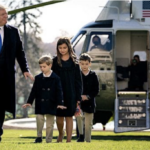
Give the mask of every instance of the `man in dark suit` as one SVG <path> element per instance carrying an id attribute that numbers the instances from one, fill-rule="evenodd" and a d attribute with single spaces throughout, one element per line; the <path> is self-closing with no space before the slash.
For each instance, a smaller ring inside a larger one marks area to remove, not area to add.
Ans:
<path id="1" fill-rule="evenodd" d="M 3 133 L 3 128 L 2 130 L 4 120 L 5 118 L 5 112 L 7 111 L 13 114 L 14 119 L 15 117 L 15 70 L 15 60 L 17 60 L 25 78 L 29 77 L 31 80 L 35 80 L 34 79 L 30 72 L 28 67 L 27 62 L 24 51 L 22 46 L 22 42 L 19 35 L 18 29 L 17 29 L 14 27 L 7 24 L 8 15 L 5 7 L 1 5 L 0 6 L 0 102 L 1 100 L 0 109 L 0 142 L 1 140 L 1 136 Z"/>

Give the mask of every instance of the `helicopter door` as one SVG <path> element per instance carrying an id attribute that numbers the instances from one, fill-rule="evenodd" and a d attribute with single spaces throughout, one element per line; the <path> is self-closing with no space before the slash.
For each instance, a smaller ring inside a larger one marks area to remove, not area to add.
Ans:
<path id="1" fill-rule="evenodd" d="M 145 130 L 149 128 L 149 91 L 150 83 L 148 82 L 149 78 L 148 78 L 147 74 L 149 71 L 147 65 L 149 60 L 148 55 L 149 57 L 149 53 L 146 48 L 148 44 L 148 31 L 117 31 L 116 34 L 116 56 L 117 66 L 117 70 L 120 74 L 123 69 L 123 73 L 120 79 L 117 75 L 117 78 L 116 92 L 115 107 L 115 133 L 119 132 L 136 131 Z M 136 72 L 137 79 L 135 78 L 134 80 L 131 78 L 131 74 L 133 75 L 131 71 L 131 68 L 127 67 L 129 63 L 133 70 L 134 69 L 136 65 L 141 70 L 140 73 L 142 78 L 140 78 L 138 73 Z M 138 55 L 140 58 L 140 64 L 135 64 L 134 55 Z M 143 87 L 139 86 L 142 80 L 143 83 L 144 81 Z M 126 70 L 130 71 L 129 72 L 128 76 L 125 71 L 125 70 Z M 129 61 L 124 61 L 128 58 L 130 58 Z M 119 59 L 123 60 L 120 64 Z M 127 66 L 125 65 L 126 63 L 124 62 L 128 62 Z M 122 44 L 123 42 L 124 46 L 122 48 Z M 130 87 L 129 83 L 132 83 Z"/>

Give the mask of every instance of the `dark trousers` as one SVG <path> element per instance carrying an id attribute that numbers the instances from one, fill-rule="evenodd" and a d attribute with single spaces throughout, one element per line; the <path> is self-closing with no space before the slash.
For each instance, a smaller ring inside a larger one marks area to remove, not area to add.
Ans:
<path id="1" fill-rule="evenodd" d="M 3 125 L 5 117 L 5 110 L 1 108 L 0 109 L 0 137 L 3 133 Z"/>
<path id="2" fill-rule="evenodd" d="M 0 107 L 0 137 L 3 133 L 3 125 L 5 117 L 5 108 L 6 104 L 5 103 L 5 97 L 4 93 L 6 92 L 6 84 L 5 80 L 6 82 L 5 69 L 5 65 L 3 65 L 3 64 L 0 60 L 0 104 L 1 102 Z"/>
<path id="3" fill-rule="evenodd" d="M 79 137 L 79 132 L 77 123 L 77 119 L 76 122 L 76 130 L 77 140 Z"/>

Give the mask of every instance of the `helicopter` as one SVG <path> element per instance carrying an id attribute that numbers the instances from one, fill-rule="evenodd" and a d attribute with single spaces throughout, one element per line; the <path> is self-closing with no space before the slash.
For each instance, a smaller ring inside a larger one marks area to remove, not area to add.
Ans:
<path id="1" fill-rule="evenodd" d="M 150 83 L 149 79 L 150 75 L 149 73 L 150 68 L 149 63 L 150 53 L 149 55 L 150 45 L 150 1 L 143 1 L 123 0 L 121 1 L 109 0 L 106 4 L 95 21 L 89 23 L 81 28 L 79 32 L 71 39 L 73 49 L 78 57 L 83 53 L 87 53 L 91 56 L 92 60 L 91 69 L 95 71 L 98 76 L 100 82 L 99 87 L 100 87 L 100 91 L 96 97 L 96 111 L 94 114 L 94 124 L 98 123 L 102 123 L 104 131 L 106 123 L 113 119 L 114 119 L 114 132 L 122 132 L 144 130 L 150 128 L 149 111 L 149 91 Z M 139 55 L 144 69 L 143 71 L 144 81 L 144 89 L 140 91 L 134 90 L 128 90 L 128 86 L 129 78 L 125 71 L 129 64 L 132 58 L 135 54 Z M 56 0 L 27 7 L 7 12 L 10 14 L 17 13 L 22 11 L 55 3 L 64 1 L 54 1 Z M 94 41 L 92 40 L 96 37 L 99 37 L 101 46 L 94 46 Z M 122 71 L 118 71 L 120 67 Z"/>
<path id="2" fill-rule="evenodd" d="M 78 57 L 83 53 L 87 53 L 92 57 L 92 62 L 91 69 L 97 73 L 99 79 L 100 85 L 100 91 L 96 98 L 96 111 L 94 115 L 94 123 L 102 123 L 105 129 L 106 122 L 109 122 L 110 118 L 114 118 L 114 132 L 120 132 L 135 131 L 149 129 L 150 120 L 149 119 L 149 103 L 150 71 L 149 73 L 150 67 L 149 63 L 150 57 L 149 51 L 150 49 L 150 1 L 135 1 L 123 0 L 121 1 L 109 0 L 103 8 L 101 12 L 95 21 L 83 26 L 77 34 L 71 40 L 74 50 Z M 139 55 L 141 63 L 143 69 L 142 73 L 144 85 L 142 90 L 134 90 L 136 89 L 129 90 L 128 86 L 129 84 L 129 76 L 125 70 L 130 65 L 130 61 L 134 55 Z M 95 48 L 92 48 L 94 44 L 96 45 L 93 40 L 96 36 L 100 39 L 99 43 L 102 46 L 95 46 Z"/>

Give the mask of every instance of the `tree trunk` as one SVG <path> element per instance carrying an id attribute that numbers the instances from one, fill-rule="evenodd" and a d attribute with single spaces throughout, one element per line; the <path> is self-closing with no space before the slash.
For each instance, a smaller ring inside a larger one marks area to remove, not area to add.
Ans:
<path id="1" fill-rule="evenodd" d="M 23 15 L 23 19 L 24 33 L 24 50 L 26 53 L 27 47 L 27 40 L 26 27 L 26 13 L 24 10 Z M 24 118 L 28 117 L 28 114 L 27 109 L 23 109 L 23 116 Z M 24 6 L 25 8 L 25 5 L 26 1 L 24 0 L 24 4 L 23 2 Z M 26 101 L 26 96 L 24 99 L 24 104 Z M 25 95 L 26 95 L 26 94 L 25 93 Z"/>

